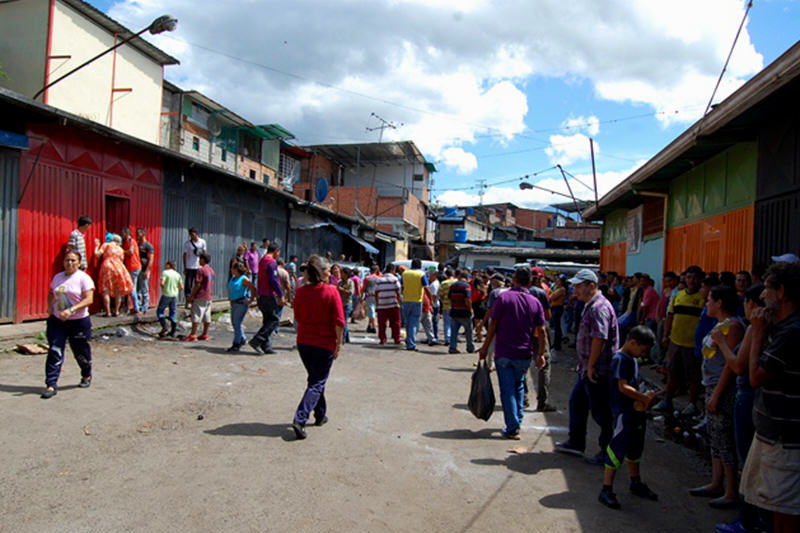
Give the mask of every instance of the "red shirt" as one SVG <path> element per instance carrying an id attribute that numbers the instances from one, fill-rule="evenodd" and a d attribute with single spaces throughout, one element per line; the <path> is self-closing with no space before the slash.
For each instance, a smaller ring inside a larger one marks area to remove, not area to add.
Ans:
<path id="1" fill-rule="evenodd" d="M 142 267 L 139 248 L 137 243 L 133 238 L 129 238 L 123 245 L 123 250 L 132 252 L 131 255 L 124 255 L 124 265 L 129 272 L 140 270 Z"/>
<path id="2" fill-rule="evenodd" d="M 195 295 L 195 300 L 210 301 L 213 299 L 213 282 L 215 275 L 215 273 L 209 265 L 205 265 L 199 268 L 195 277 L 195 283 L 199 288 Z"/>
<path id="3" fill-rule="evenodd" d="M 345 318 L 341 298 L 338 290 L 335 286 L 323 283 L 304 285 L 296 290 L 294 301 L 294 314 L 297 330 L 297 344 L 309 345 L 335 351 L 337 340 L 335 326 L 345 327 Z"/>

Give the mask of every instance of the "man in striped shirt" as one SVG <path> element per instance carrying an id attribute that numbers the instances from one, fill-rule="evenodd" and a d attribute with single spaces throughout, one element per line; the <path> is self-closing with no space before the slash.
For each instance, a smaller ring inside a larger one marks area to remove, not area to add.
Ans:
<path id="1" fill-rule="evenodd" d="M 85 242 L 85 236 L 93 221 L 87 216 L 81 216 L 77 222 L 77 228 L 71 232 L 68 242 L 68 248 L 78 252 L 80 255 L 80 263 L 79 268 L 84 271 L 87 269 L 88 265 Z"/>
<path id="2" fill-rule="evenodd" d="M 375 280 L 375 298 L 377 311 L 378 327 L 378 333 L 380 344 L 386 344 L 387 340 L 386 335 L 386 323 L 388 322 L 391 329 L 394 344 L 400 344 L 400 331 L 401 327 L 400 318 L 400 294 L 401 288 L 399 280 L 395 274 L 395 265 L 390 263 L 387 266 L 384 274 Z"/>

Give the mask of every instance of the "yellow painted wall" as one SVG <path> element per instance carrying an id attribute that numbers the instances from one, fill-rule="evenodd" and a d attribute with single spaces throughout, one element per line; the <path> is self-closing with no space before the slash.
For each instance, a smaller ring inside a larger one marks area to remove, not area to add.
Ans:
<path id="1" fill-rule="evenodd" d="M 30 98 L 44 85 L 45 62 L 47 41 L 47 27 L 49 3 L 45 1 L 27 1 L 23 2 L 0 3 L 0 64 L 9 78 L 0 78 L 0 85 Z"/>

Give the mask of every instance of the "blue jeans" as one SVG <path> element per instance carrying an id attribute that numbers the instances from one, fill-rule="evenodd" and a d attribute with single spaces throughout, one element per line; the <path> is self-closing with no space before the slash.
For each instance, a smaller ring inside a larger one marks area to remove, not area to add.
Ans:
<path id="1" fill-rule="evenodd" d="M 553 327 L 555 336 L 553 346 L 554 349 L 559 350 L 561 349 L 561 344 L 563 337 L 562 324 L 562 320 L 564 312 L 564 305 L 559 306 L 555 306 L 551 308 L 552 313 L 551 326 Z"/>
<path id="2" fill-rule="evenodd" d="M 613 434 L 612 427 L 613 419 L 610 406 L 610 391 L 611 381 L 608 376 L 596 376 L 596 383 L 592 383 L 588 378 L 579 376 L 572 391 L 569 401 L 569 442 L 576 449 L 584 451 L 586 442 L 587 422 L 589 412 L 601 429 L 599 440 L 600 451 L 605 452 Z"/>
<path id="3" fill-rule="evenodd" d="M 138 292 L 138 310 L 143 313 L 147 312 L 149 308 L 149 277 L 146 276 L 146 271 L 142 270 L 138 277 L 137 294 Z"/>
<path id="4" fill-rule="evenodd" d="M 523 417 L 524 387 L 525 375 L 531 364 L 531 359 L 512 359 L 505 357 L 495 357 L 495 365 L 499 384 L 501 401 L 504 414 L 505 427 L 504 432 L 512 435 L 518 433 Z"/>
<path id="5" fill-rule="evenodd" d="M 310 414 L 313 410 L 316 421 L 321 421 L 325 416 L 327 407 L 324 393 L 326 384 L 333 361 L 333 353 L 325 348 L 299 344 L 298 349 L 301 359 L 307 371 L 307 387 L 295 413 L 293 421 L 305 426 Z"/>
<path id="6" fill-rule="evenodd" d="M 169 307 L 169 320 L 174 323 L 178 322 L 177 321 L 176 310 L 177 301 L 177 297 L 170 297 L 161 295 L 156 312 L 157 317 L 160 319 L 165 317 L 164 311 Z"/>
<path id="7" fill-rule="evenodd" d="M 439 337 L 438 332 L 439 331 L 438 324 L 439 316 L 441 309 L 439 305 L 434 305 L 432 313 L 432 319 L 434 339 L 438 342 Z"/>
<path id="8" fill-rule="evenodd" d="M 247 302 L 243 303 L 231 302 L 231 318 L 234 334 L 233 345 L 243 345 L 246 341 L 243 325 L 243 321 L 249 306 Z"/>
<path id="9" fill-rule="evenodd" d="M 130 272 L 129 273 L 131 277 L 133 285 L 133 290 L 129 296 L 132 302 L 132 308 L 134 312 L 139 312 L 138 283 L 139 275 L 142 269 L 138 269 Z"/>
<path id="10" fill-rule="evenodd" d="M 422 302 L 404 302 L 402 305 L 402 313 L 403 319 L 406 329 L 406 345 L 407 349 L 416 349 L 416 338 L 421 316 L 422 308 Z"/>
<path id="11" fill-rule="evenodd" d="M 444 335 L 444 340 L 446 344 L 450 345 L 450 338 L 451 324 L 450 309 L 443 309 L 442 312 L 443 325 Z"/>
<path id="12" fill-rule="evenodd" d="M 450 317 L 450 324 L 451 327 L 450 332 L 449 349 L 451 353 L 457 350 L 458 336 L 460 327 L 464 328 L 466 340 L 466 345 L 467 351 L 471 353 L 474 352 L 474 347 L 472 333 L 472 317 Z"/>
<path id="13" fill-rule="evenodd" d="M 345 322 L 343 334 L 343 342 L 350 342 L 349 330 L 348 323 L 348 317 L 352 314 L 353 308 L 352 303 L 348 303 L 350 304 L 344 305 L 344 312 Z"/>

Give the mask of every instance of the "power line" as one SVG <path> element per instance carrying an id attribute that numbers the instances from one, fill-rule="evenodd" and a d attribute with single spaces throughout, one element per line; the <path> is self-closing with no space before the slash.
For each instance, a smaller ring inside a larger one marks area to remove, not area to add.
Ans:
<path id="1" fill-rule="evenodd" d="M 704 118 L 711 107 L 714 98 L 725 73 L 735 47 L 748 14 L 753 5 L 753 0 L 749 0 L 742 19 L 737 31 L 724 65 L 715 85 L 714 89 L 703 114 Z"/>

